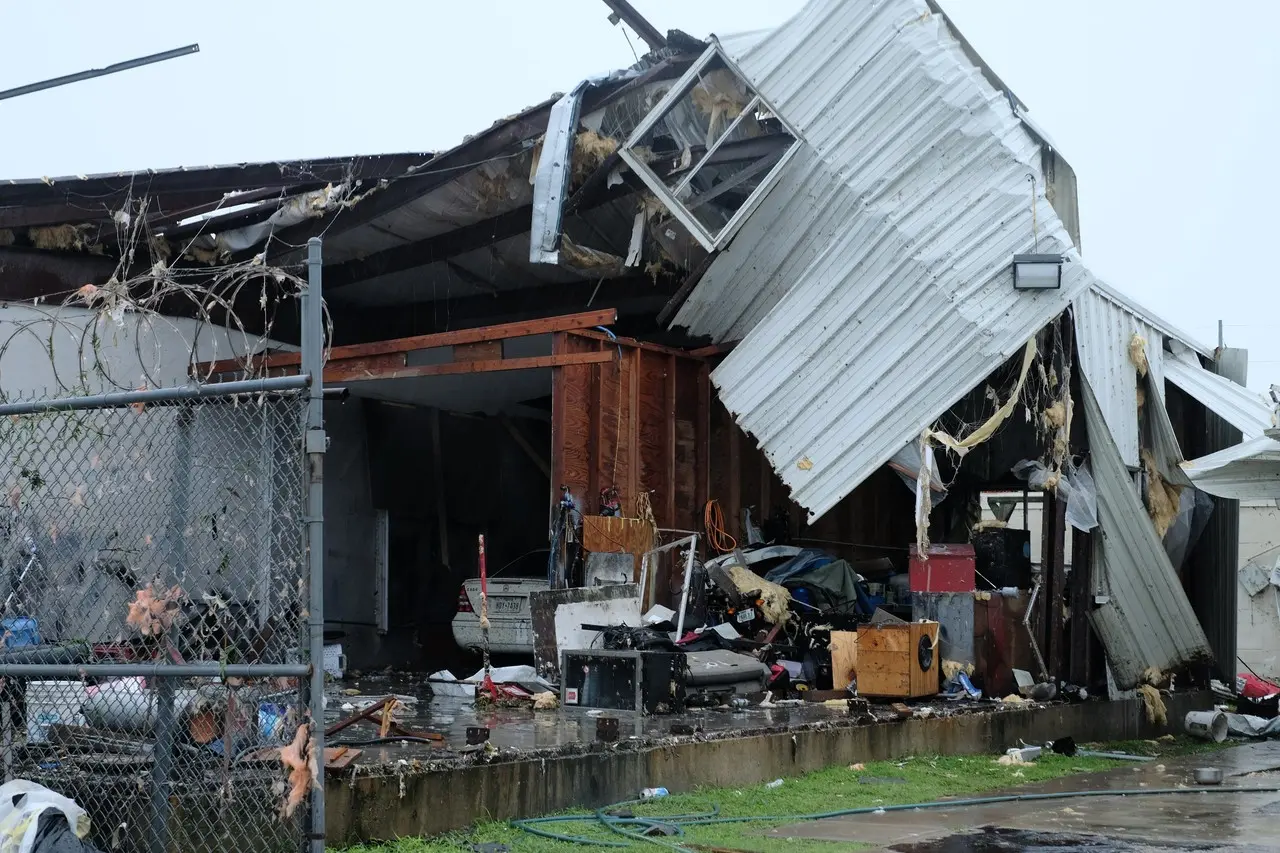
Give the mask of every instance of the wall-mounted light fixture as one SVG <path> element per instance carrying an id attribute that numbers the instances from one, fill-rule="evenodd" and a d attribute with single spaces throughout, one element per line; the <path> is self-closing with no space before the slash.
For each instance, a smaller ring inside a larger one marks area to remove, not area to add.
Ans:
<path id="1" fill-rule="evenodd" d="M 1060 254 L 1018 254 L 1013 257 L 1013 268 L 1014 288 L 1020 290 L 1044 290 L 1060 288 L 1063 259 Z"/>

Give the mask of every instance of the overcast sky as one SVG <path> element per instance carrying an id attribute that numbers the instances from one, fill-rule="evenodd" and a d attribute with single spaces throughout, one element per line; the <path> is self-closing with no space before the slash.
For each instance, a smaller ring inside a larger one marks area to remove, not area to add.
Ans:
<path id="1" fill-rule="evenodd" d="M 0 177 L 28 177 L 317 156 L 439 150 L 588 76 L 631 63 L 643 43 L 608 23 L 601 0 L 400 0 L 225 0 L 216 4 L 124 0 L 112 4 L 50 0 L 5 6 L 5 49 L 0 54 L 0 89 L 197 42 L 199 55 L 0 103 Z M 1280 194 L 1280 173 L 1271 164 L 1280 126 L 1280 58 L 1272 40 L 1276 14 L 1270 7 L 1183 0 L 942 0 L 953 20 L 1057 143 L 1079 176 L 1084 259 L 1096 273 L 1210 346 L 1217 341 L 1217 320 L 1226 321 L 1226 343 L 1251 350 L 1250 385 L 1260 389 L 1280 378 L 1280 263 L 1270 259 L 1271 205 Z M 659 29 L 678 28 L 699 36 L 776 26 L 800 6 L 800 0 L 632 0 Z"/>

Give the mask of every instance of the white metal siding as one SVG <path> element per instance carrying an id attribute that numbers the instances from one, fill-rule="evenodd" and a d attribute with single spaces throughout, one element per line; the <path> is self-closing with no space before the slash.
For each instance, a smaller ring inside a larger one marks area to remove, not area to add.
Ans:
<path id="1" fill-rule="evenodd" d="M 1130 342 L 1136 333 L 1146 341 L 1146 351 L 1155 386 L 1163 390 L 1164 366 L 1163 335 L 1153 326 L 1098 287 L 1091 287 L 1077 298 L 1073 304 L 1081 366 L 1095 392 L 1105 420 L 1126 465 L 1139 467 L 1138 402 L 1137 396 L 1138 374 L 1129 354 Z"/>
<path id="2" fill-rule="evenodd" d="M 746 73 L 806 141 L 768 198 L 714 263 L 674 322 L 720 340 L 746 338 L 712 375 L 722 400 L 744 428 L 755 436 L 797 502 L 816 519 L 937 417 L 1017 351 L 1092 281 L 1044 194 L 1040 147 L 936 15 L 920 0 L 897 0 L 874 4 L 821 0 L 737 58 Z M 1061 291 L 1015 292 L 1009 267 L 1014 253 L 1033 251 L 1070 253 Z"/>
<path id="3" fill-rule="evenodd" d="M 1238 596 L 1238 652 L 1243 661 L 1264 677 L 1275 678 L 1280 675 L 1280 589 L 1269 585 L 1253 596 L 1242 584 L 1237 584 Z M 1263 555 L 1269 555 L 1280 547 L 1280 510 L 1273 504 L 1242 502 L 1240 506 L 1240 568 Z"/>
<path id="4" fill-rule="evenodd" d="M 1246 439 L 1256 438 L 1277 425 L 1275 409 L 1260 395 L 1202 367 L 1193 354 L 1167 359 L 1166 374 L 1168 379 L 1240 431 Z"/>
<path id="5" fill-rule="evenodd" d="M 1242 500 L 1280 500 L 1280 441 L 1263 435 L 1210 455 L 1183 463 L 1183 467 L 1194 485 L 1204 491 L 1223 498 Z"/>

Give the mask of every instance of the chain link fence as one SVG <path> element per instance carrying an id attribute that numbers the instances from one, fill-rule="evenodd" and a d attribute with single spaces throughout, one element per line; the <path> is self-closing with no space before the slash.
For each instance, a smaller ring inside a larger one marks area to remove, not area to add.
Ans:
<path id="1" fill-rule="evenodd" d="M 89 829 L 83 840 L 102 851 L 297 851 L 304 848 L 310 794 L 320 778 L 309 724 L 307 506 L 305 377 L 50 401 L 9 399 L 0 405 L 0 673 L 0 762 L 6 783 L 25 779 L 71 799 L 88 817 L 69 826 Z M 48 812 L 36 830 L 56 831 Z"/>

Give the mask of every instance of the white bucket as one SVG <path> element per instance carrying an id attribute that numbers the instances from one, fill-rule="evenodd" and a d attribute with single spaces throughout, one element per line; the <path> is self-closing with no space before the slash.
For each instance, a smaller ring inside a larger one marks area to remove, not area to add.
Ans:
<path id="1" fill-rule="evenodd" d="M 1228 733 L 1228 722 L 1224 713 L 1216 709 L 1207 711 L 1196 711 L 1188 712 L 1183 723 L 1187 733 L 1200 738 L 1220 743 L 1226 740 Z"/>
<path id="2" fill-rule="evenodd" d="M 25 700 L 28 743 L 42 743 L 48 741 L 48 727 L 56 724 L 81 726 L 86 725 L 81 710 L 86 694 L 85 685 L 79 681 L 31 681 L 26 684 Z"/>

